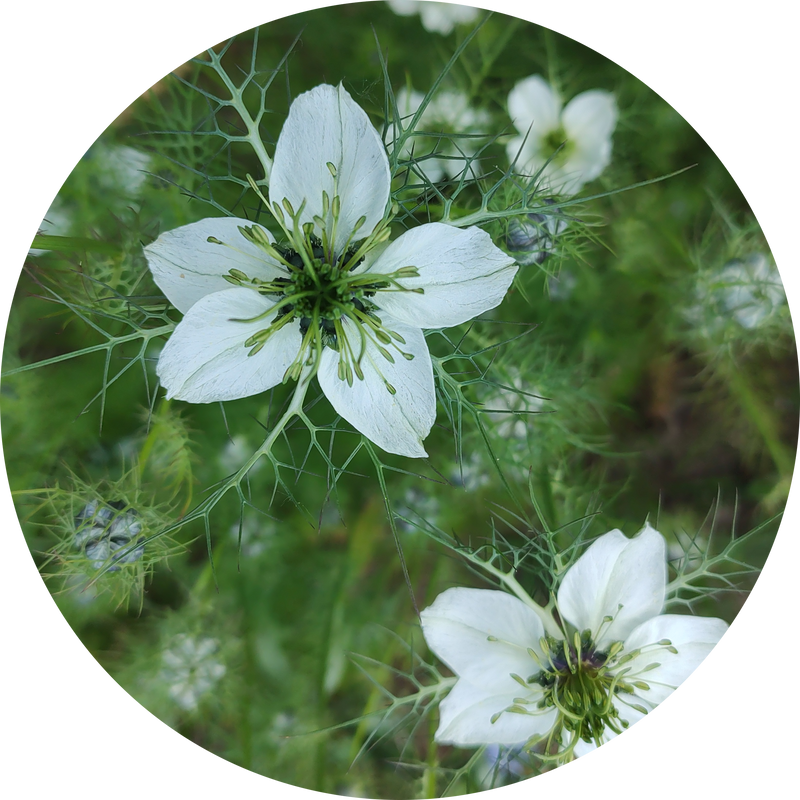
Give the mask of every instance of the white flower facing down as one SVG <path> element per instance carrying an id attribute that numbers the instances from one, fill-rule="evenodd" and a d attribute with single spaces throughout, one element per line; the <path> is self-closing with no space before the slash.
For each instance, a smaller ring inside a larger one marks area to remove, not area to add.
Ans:
<path id="1" fill-rule="evenodd" d="M 308 381 L 314 373 L 335 411 L 385 451 L 413 457 L 426 457 L 422 442 L 434 424 L 436 407 L 432 363 L 422 328 L 451 327 L 500 304 L 517 270 L 512 258 L 494 246 L 488 234 L 475 227 L 462 230 L 438 222 L 420 225 L 390 242 L 390 169 L 384 145 L 368 117 L 343 88 L 321 85 L 294 100 L 278 141 L 270 178 L 268 207 L 282 231 L 284 241 L 279 244 L 265 227 L 235 217 L 206 219 L 166 233 L 144 249 L 153 278 L 176 308 L 185 314 L 160 355 L 157 372 L 170 397 L 197 403 L 231 400 L 263 392 L 288 379 Z"/>
<path id="2" fill-rule="evenodd" d="M 598 177 L 610 162 L 612 149 L 611 137 L 616 125 L 618 113 L 614 95 L 604 90 L 590 90 L 577 95 L 564 108 L 558 94 L 541 76 L 535 75 L 518 82 L 508 96 L 508 111 L 513 123 L 520 135 L 511 139 L 507 145 L 508 158 L 518 170 L 531 175 L 543 168 L 541 179 L 550 191 L 571 195 L 580 191 L 584 184 Z"/>
<path id="3" fill-rule="evenodd" d="M 662 535 L 648 526 L 632 540 L 616 529 L 598 538 L 566 573 L 558 589 L 557 602 L 561 625 L 539 606 L 500 591 L 460 588 L 447 589 L 421 616 L 423 632 L 430 649 L 458 676 L 457 683 L 440 705 L 440 723 L 435 738 L 439 743 L 466 746 L 489 744 L 533 746 L 540 741 L 548 753 L 553 745 L 561 747 L 560 761 L 581 755 L 611 739 L 652 710 L 691 674 L 725 632 L 727 624 L 720 619 L 662 614 L 667 587 L 666 544 Z"/>
<path id="4" fill-rule="evenodd" d="M 387 0 L 388 4 L 396 14 L 403 16 L 411 16 L 419 14 L 424 28 L 428 31 L 446 35 L 452 32 L 457 24 L 469 23 L 476 19 L 479 13 L 479 9 L 473 7 L 451 3 L 437 2 L 422 0 Z"/>
<path id="5" fill-rule="evenodd" d="M 406 142 L 401 152 L 402 157 L 409 158 L 413 155 L 417 169 L 433 184 L 447 178 L 454 179 L 460 177 L 468 167 L 472 175 L 478 174 L 474 157 L 479 139 L 455 137 L 450 141 L 437 138 L 434 134 L 478 134 L 486 132 L 491 121 L 490 115 L 484 110 L 471 107 L 466 93 L 452 91 L 440 91 L 432 99 L 422 114 L 415 129 L 433 134 L 432 136 L 412 136 Z M 403 124 L 408 125 L 424 99 L 424 94 L 404 87 L 396 93 L 396 105 Z M 386 144 L 390 148 L 399 131 L 395 125 L 388 127 Z"/>

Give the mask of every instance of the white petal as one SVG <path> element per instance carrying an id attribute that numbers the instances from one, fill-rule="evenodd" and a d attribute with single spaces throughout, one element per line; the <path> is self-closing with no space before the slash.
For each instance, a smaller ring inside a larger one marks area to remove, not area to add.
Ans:
<path id="1" fill-rule="evenodd" d="M 613 701 L 621 719 L 628 723 L 627 733 L 653 715 L 697 674 L 727 636 L 730 628 L 724 620 L 705 617 L 693 617 L 666 614 L 639 625 L 624 644 L 627 653 L 640 647 L 644 650 L 625 664 L 625 680 L 641 680 L 648 684 L 649 689 L 637 689 L 633 696 L 621 692 L 615 696 Z M 579 742 L 574 749 L 578 758 L 585 758 L 598 751 L 595 743 Z M 669 639 L 679 651 L 676 655 L 662 647 L 652 646 L 662 639 Z M 607 727 L 602 737 L 605 746 L 621 738 Z M 633 705 L 638 705 L 648 709 L 648 713 L 643 713 Z M 653 664 L 660 664 L 652 670 L 648 667 Z"/>
<path id="2" fill-rule="evenodd" d="M 246 240 L 238 228 L 255 224 L 247 220 L 227 217 L 205 219 L 164 233 L 143 250 L 155 281 L 173 305 L 184 314 L 200 299 L 209 294 L 231 288 L 231 284 L 222 278 L 232 268 L 239 269 L 250 277 L 266 280 L 286 274 L 281 266 L 260 249 Z M 223 245 L 207 242 L 210 236 L 223 241 Z M 271 234 L 264 227 L 260 228 L 272 242 Z"/>
<path id="3" fill-rule="evenodd" d="M 596 638 L 596 644 L 600 649 L 614 641 L 624 641 L 634 628 L 659 614 L 664 606 L 667 574 L 665 541 L 662 535 L 648 525 L 639 535 L 629 540 L 617 529 L 598 538 L 567 572 L 558 591 L 558 605 L 563 616 L 580 630 L 590 629 Z M 613 623 L 604 622 L 605 617 L 613 617 Z"/>
<path id="4" fill-rule="evenodd" d="M 472 22 L 480 12 L 480 8 L 472 3 L 457 3 L 450 0 L 439 0 L 439 2 L 431 3 L 423 3 L 419 12 L 422 19 L 422 24 L 426 31 L 433 33 L 441 33 L 444 37 L 453 30 L 457 23 Z"/>
<path id="5" fill-rule="evenodd" d="M 194 403 L 206 403 L 240 398 L 260 393 L 280 383 L 286 371 L 299 352 L 301 340 L 298 322 L 290 323 L 271 336 L 262 350 L 252 357 L 244 343 L 250 336 L 268 327 L 274 319 L 274 314 L 254 322 L 241 322 L 236 320 L 254 318 L 269 311 L 274 304 L 253 290 L 242 288 L 232 288 L 203 297 L 191 308 L 175 330 L 162 351 L 158 362 L 157 373 L 167 392 L 168 399 L 175 398 Z"/>
<path id="6" fill-rule="evenodd" d="M 370 340 L 361 361 L 364 379 L 354 378 L 352 386 L 338 377 L 339 353 L 327 347 L 323 352 L 318 373 L 319 383 L 334 409 L 360 432 L 385 451 L 411 457 L 427 457 L 422 442 L 428 434 L 435 420 L 436 404 L 432 365 L 428 348 L 421 331 L 390 319 L 387 315 L 381 315 L 384 326 L 403 337 L 405 344 L 398 344 L 400 349 L 414 356 L 412 360 L 406 360 L 394 347 L 388 346 L 396 361 L 390 363 Z M 343 318 L 346 339 L 356 356 L 361 352 L 362 342 L 354 324 Z M 385 380 L 397 390 L 393 396 L 386 387 Z"/>
<path id="7" fill-rule="evenodd" d="M 563 126 L 573 149 L 570 156 L 560 169 L 558 177 L 563 180 L 563 191 L 568 194 L 575 193 L 585 184 L 599 176 L 611 161 L 612 145 L 611 136 L 616 125 L 618 113 L 614 97 L 611 93 L 600 90 L 591 90 L 576 96 L 565 108 L 562 115 Z"/>
<path id="8" fill-rule="evenodd" d="M 386 0 L 394 12 L 399 15 L 406 16 L 410 16 L 418 13 L 421 5 L 420 0 Z"/>
<path id="9" fill-rule="evenodd" d="M 646 690 L 637 689 L 635 694 L 652 705 L 660 703 L 691 674 L 719 641 L 728 628 L 728 624 L 717 618 L 696 617 L 684 615 L 663 615 L 654 618 L 637 627 L 625 641 L 625 653 L 642 648 L 642 652 L 624 665 L 631 670 L 625 674 L 625 679 L 644 681 L 650 688 Z M 666 639 L 678 650 L 677 655 L 656 643 Z M 653 664 L 659 665 L 652 669 Z"/>
<path id="10" fill-rule="evenodd" d="M 618 114 L 616 102 L 613 94 L 602 90 L 590 90 L 582 93 L 573 98 L 564 109 L 562 115 L 562 123 L 569 140 L 581 146 L 587 143 L 609 140 L 616 126 Z"/>
<path id="11" fill-rule="evenodd" d="M 423 294 L 406 291 L 379 290 L 370 300 L 393 317 L 413 326 L 425 328 L 448 327 L 464 322 L 500 304 L 510 285 L 518 268 L 511 257 L 495 246 L 487 233 L 474 226 L 463 230 L 440 223 L 429 223 L 407 231 L 389 245 L 364 272 L 387 275 L 403 267 L 415 266 L 420 274 L 418 278 L 401 279 L 400 284 L 407 289 L 423 288 Z"/>
<path id="12" fill-rule="evenodd" d="M 507 144 L 507 156 L 509 161 L 514 167 L 517 172 L 530 176 L 543 166 L 546 160 L 540 152 L 541 140 L 531 134 L 527 138 L 523 136 L 513 137 Z"/>
<path id="13" fill-rule="evenodd" d="M 527 652 L 528 647 L 540 651 L 538 641 L 544 634 L 542 623 L 534 612 L 520 600 L 504 592 L 459 587 L 450 589 L 439 595 L 431 606 L 421 612 L 422 629 L 428 646 L 453 672 L 473 683 L 499 693 L 524 690 L 509 674 L 514 673 L 525 679 L 540 671 L 536 663 Z"/>
<path id="14" fill-rule="evenodd" d="M 556 713 L 553 707 L 536 714 L 503 713 L 493 724 L 492 717 L 512 705 L 524 690 L 517 685 L 517 690 L 503 694 L 493 694 L 488 690 L 460 679 L 440 705 L 440 724 L 435 736 L 435 742 L 464 746 L 490 744 L 515 745 L 524 743 L 534 735 L 547 733 L 555 721 Z M 531 707 L 535 709 L 535 702 Z"/>
<path id="15" fill-rule="evenodd" d="M 336 250 L 340 253 L 362 215 L 367 219 L 355 235 L 355 240 L 365 238 L 383 217 L 390 193 L 390 172 L 385 147 L 367 115 L 342 86 L 335 87 L 323 84 L 298 96 L 292 104 L 277 143 L 269 189 L 269 201 L 281 203 L 287 198 L 297 214 L 305 200 L 301 223 L 312 221 L 314 216 L 322 216 L 322 191 L 326 192 L 331 201 L 337 192 L 342 203 L 336 236 Z M 336 170 L 338 186 L 335 192 L 335 180 L 328 167 L 331 162 Z M 325 227 L 331 232 L 330 214 Z"/>
<path id="16" fill-rule="evenodd" d="M 508 95 L 508 111 L 514 125 L 524 137 L 531 128 L 531 134 L 540 139 L 560 125 L 561 100 L 549 84 L 540 75 L 533 75 L 517 83 Z"/>
<path id="17" fill-rule="evenodd" d="M 567 195 L 577 194 L 585 184 L 598 177 L 611 161 L 611 144 L 610 139 L 597 144 L 596 150 L 584 150 L 576 149 L 564 163 L 549 175 L 550 186 Z"/>

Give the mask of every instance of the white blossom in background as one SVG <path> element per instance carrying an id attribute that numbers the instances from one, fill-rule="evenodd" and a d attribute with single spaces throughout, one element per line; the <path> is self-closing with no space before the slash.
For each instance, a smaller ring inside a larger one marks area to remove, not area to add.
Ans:
<path id="1" fill-rule="evenodd" d="M 475 20 L 480 13 L 479 9 L 469 6 L 425 0 L 387 0 L 388 4 L 396 14 L 403 16 L 412 16 L 419 13 L 423 27 L 428 31 L 446 35 L 453 31 L 456 25 L 469 23 Z"/>
<path id="2" fill-rule="evenodd" d="M 693 303 L 684 309 L 683 316 L 698 332 L 712 339 L 725 330 L 731 320 L 740 328 L 749 331 L 756 330 L 775 317 L 787 301 L 778 270 L 770 256 L 763 253 L 754 253 L 744 257 L 728 261 L 721 269 L 714 271 L 702 271 L 698 274 Z"/>
<path id="3" fill-rule="evenodd" d="M 648 525 L 632 540 L 616 529 L 598 538 L 562 577 L 556 598 L 558 617 L 529 598 L 492 590 L 453 588 L 444 592 L 421 615 L 422 629 L 429 647 L 459 678 L 440 706 L 440 723 L 434 739 L 439 743 L 470 747 L 491 744 L 527 748 L 541 741 L 546 751 L 557 745 L 562 761 L 580 756 L 618 735 L 666 699 L 697 667 L 723 635 L 728 625 L 720 619 L 663 614 L 667 587 L 666 543 L 663 536 Z"/>
<path id="4" fill-rule="evenodd" d="M 590 90 L 577 95 L 564 107 L 557 92 L 540 75 L 533 75 L 517 83 L 508 96 L 508 112 L 519 134 L 507 143 L 507 156 L 519 172 L 532 176 L 543 168 L 541 180 L 545 189 L 565 195 L 576 194 L 588 182 L 598 177 L 610 162 L 612 150 L 611 138 L 617 122 L 618 113 L 615 99 L 611 93 L 601 90 Z"/>
<path id="5" fill-rule="evenodd" d="M 744 329 L 752 330 L 757 327 L 786 302 L 785 292 L 776 266 L 768 255 L 761 253 L 754 253 L 742 259 L 734 259 L 725 265 L 715 283 L 724 307 Z"/>
<path id="6" fill-rule="evenodd" d="M 490 481 L 489 469 L 478 451 L 473 451 L 468 458 L 462 458 L 462 462 L 451 471 L 449 478 L 451 484 L 462 487 L 468 492 L 474 492 L 487 485 Z"/>
<path id="7" fill-rule="evenodd" d="M 519 480 L 526 480 L 531 460 L 531 446 L 529 442 L 529 430 L 533 429 L 536 423 L 536 415 L 544 410 L 545 400 L 537 387 L 530 385 L 519 373 L 508 376 L 505 380 L 507 387 L 490 387 L 483 400 L 483 411 L 486 417 L 491 423 L 491 431 L 499 440 L 502 456 L 506 463 L 504 468 L 507 475 L 512 476 Z"/>
<path id="8" fill-rule="evenodd" d="M 512 780 L 530 777 L 533 773 L 533 766 L 530 762 L 530 758 L 521 746 L 507 747 L 491 744 L 486 746 L 479 769 L 479 780 L 485 788 L 495 788 L 508 783 Z"/>
<path id="9" fill-rule="evenodd" d="M 202 404 L 259 394 L 286 380 L 309 381 L 314 374 L 335 411 L 383 450 L 412 457 L 426 457 L 423 443 L 435 420 L 436 403 L 431 359 L 422 328 L 451 327 L 500 304 L 518 269 L 511 258 L 494 245 L 489 235 L 476 227 L 461 230 L 445 224 L 430 223 L 408 230 L 391 242 L 390 169 L 385 147 L 369 118 L 342 87 L 322 85 L 295 98 L 279 138 L 270 175 L 268 208 L 286 240 L 279 244 L 265 227 L 240 218 L 209 218 L 166 233 L 144 249 L 155 282 L 184 317 L 159 356 L 157 373 L 169 397 Z"/>
<path id="10" fill-rule="evenodd" d="M 408 487 L 400 503 L 395 507 L 396 521 L 397 527 L 407 533 L 411 534 L 417 531 L 424 521 L 432 525 L 437 525 L 442 506 L 436 495 L 431 489 L 425 491 L 417 487 Z"/>
<path id="11" fill-rule="evenodd" d="M 181 708 L 186 711 L 195 711 L 203 697 L 209 693 L 226 673 L 226 667 L 216 657 L 219 647 L 219 641 L 210 637 L 196 637 L 186 634 L 179 634 L 173 638 L 171 646 L 162 653 L 162 669 L 159 676 L 160 680 L 167 684 L 170 698 Z"/>
<path id="12" fill-rule="evenodd" d="M 97 172 L 103 186 L 122 195 L 128 200 L 135 198 L 139 195 L 147 179 L 147 172 L 151 167 L 151 155 L 126 145 L 110 144 L 98 142 L 84 155 L 84 160 L 94 160 L 98 167 Z"/>
<path id="13" fill-rule="evenodd" d="M 239 522 L 234 523 L 229 530 L 230 538 L 234 545 L 240 548 L 241 554 L 249 558 L 253 558 L 265 552 L 275 541 L 278 529 L 275 520 L 255 512 L 244 517 L 240 528 Z"/>
<path id="14" fill-rule="evenodd" d="M 253 453 L 254 449 L 245 435 L 237 434 L 228 440 L 225 445 L 219 458 L 219 462 L 222 469 L 226 474 L 231 474 L 237 471 Z M 264 465 L 264 461 L 258 461 L 253 465 L 248 473 L 251 477 L 261 470 Z"/>
<path id="15" fill-rule="evenodd" d="M 147 176 L 146 171 L 151 167 L 151 156 L 128 146 L 111 144 L 98 140 L 82 158 L 82 162 L 93 161 L 95 168 L 93 176 L 101 188 L 121 197 L 123 206 L 135 205 L 135 200 L 139 197 Z M 39 227 L 38 235 L 69 236 L 73 226 L 73 214 L 71 208 L 57 195 Z M 29 251 L 29 255 L 38 256 L 50 250 L 35 248 Z"/>
<path id="16" fill-rule="evenodd" d="M 554 301 L 564 301 L 570 298 L 577 284 L 577 278 L 574 272 L 568 269 L 562 269 L 558 275 L 548 275 L 547 279 L 549 298 Z"/>
<path id="17" fill-rule="evenodd" d="M 414 157 L 417 169 L 432 183 L 457 178 L 469 167 L 471 176 L 478 176 L 476 160 L 469 161 L 477 151 L 480 141 L 476 138 L 439 139 L 434 136 L 412 136 L 406 142 L 399 155 L 404 158 Z M 434 134 L 485 134 L 492 120 L 488 112 L 471 106 L 466 93 L 449 90 L 441 90 L 432 98 L 414 129 Z M 403 125 L 407 126 L 423 101 L 424 94 L 403 86 L 396 94 L 396 104 Z M 395 126 L 389 126 L 386 136 L 386 143 L 389 148 L 399 132 Z"/>

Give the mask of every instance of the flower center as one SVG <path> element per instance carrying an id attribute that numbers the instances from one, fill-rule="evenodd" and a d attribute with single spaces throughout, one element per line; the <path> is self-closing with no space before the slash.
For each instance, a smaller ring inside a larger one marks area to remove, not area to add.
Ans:
<path id="1" fill-rule="evenodd" d="M 599 652 L 592 641 L 591 632 L 587 630 L 580 635 L 576 632 L 571 642 L 547 637 L 539 641 L 544 657 L 541 670 L 532 680 L 544 689 L 544 695 L 537 705 L 541 709 L 553 707 L 558 709 L 562 729 L 573 734 L 574 739 L 600 743 L 606 726 L 619 734 L 629 723 L 619 718 L 619 713 L 613 702 L 613 697 L 621 692 L 633 693 L 633 687 L 628 685 L 616 669 L 613 675 L 610 668 L 623 645 L 618 642 L 611 645 L 607 652 Z"/>
<path id="2" fill-rule="evenodd" d="M 544 138 L 542 144 L 542 149 L 545 154 L 552 154 L 553 160 L 559 163 L 564 163 L 568 158 L 574 148 L 573 142 L 568 137 L 563 127 L 559 126 L 548 133 Z"/>
<path id="3" fill-rule="evenodd" d="M 249 356 L 255 356 L 273 335 L 289 323 L 298 321 L 302 340 L 298 356 L 287 370 L 283 380 L 298 379 L 304 366 L 318 364 L 323 348 L 329 348 L 339 353 L 338 376 L 352 386 L 354 377 L 364 380 L 362 362 L 366 357 L 381 377 L 380 359 L 373 358 L 375 351 L 390 364 L 398 354 L 409 361 L 414 357 L 400 348 L 405 339 L 385 324 L 376 305 L 371 300 L 379 291 L 408 291 L 423 293 L 421 288 L 408 289 L 399 283 L 401 279 L 419 277 L 417 267 L 405 266 L 387 275 L 357 271 L 367 254 L 389 238 L 390 216 L 381 221 L 367 237 L 353 241 L 366 218 L 358 220 L 348 240 L 341 247 L 336 241 L 341 205 L 338 194 L 331 201 L 323 190 L 322 217 L 315 216 L 313 222 L 301 222 L 302 208 L 296 212 L 288 201 L 269 207 L 287 238 L 284 244 L 273 244 L 260 226 L 239 227 L 241 234 L 283 267 L 286 274 L 266 281 L 250 277 L 238 269 L 231 269 L 224 279 L 237 286 L 250 288 L 274 301 L 274 305 L 258 317 L 240 321 L 249 322 L 271 318 L 269 324 L 246 340 L 243 345 L 250 349 Z M 395 388 L 384 378 L 384 385 L 390 393 L 395 394 Z"/>
<path id="4" fill-rule="evenodd" d="M 544 741 L 544 750 L 539 756 L 546 759 L 554 746 L 559 750 L 558 759 L 570 756 L 579 740 L 601 745 L 606 728 L 618 734 L 629 726 L 629 722 L 620 716 L 618 705 L 627 705 L 645 714 L 647 709 L 631 701 L 636 689 L 649 689 L 647 684 L 629 675 L 630 667 L 624 666 L 642 651 L 623 654 L 624 644 L 616 641 L 603 651 L 596 647 L 590 630 L 574 632 L 572 639 L 547 636 L 539 639 L 539 652 L 529 647 L 528 652 L 536 665 L 536 670 L 526 679 L 514 673 L 510 676 L 530 693 L 514 700 L 514 704 L 491 717 L 493 723 L 505 712 L 538 716 L 556 708 L 557 715 L 550 732 L 533 738 L 526 744 L 531 747 Z M 655 647 L 671 645 L 665 639 Z M 659 666 L 653 663 L 648 669 Z"/>

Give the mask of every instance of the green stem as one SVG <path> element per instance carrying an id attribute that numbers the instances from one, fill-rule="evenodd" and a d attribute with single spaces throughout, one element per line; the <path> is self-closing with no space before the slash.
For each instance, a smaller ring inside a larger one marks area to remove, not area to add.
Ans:
<path id="1" fill-rule="evenodd" d="M 737 397 L 743 410 L 760 434 L 769 453 L 778 471 L 782 477 L 791 476 L 794 464 L 793 456 L 781 440 L 774 417 L 768 407 L 752 388 L 747 380 L 733 364 L 731 369 L 727 371 L 730 385 Z"/>
<path id="2" fill-rule="evenodd" d="M 245 477 L 261 456 L 270 452 L 276 441 L 293 417 L 301 415 L 308 387 L 316 372 L 316 368 L 308 368 L 301 374 L 289 405 L 284 413 L 274 426 L 262 444 L 228 482 L 228 486 L 238 482 Z"/>
<path id="3" fill-rule="evenodd" d="M 228 103 L 236 109 L 247 129 L 247 138 L 260 162 L 265 173 L 264 180 L 268 181 L 270 177 L 273 163 L 267 152 L 261 139 L 257 124 L 245 106 L 240 89 L 236 87 L 222 67 L 219 57 L 213 51 L 209 51 L 213 67 L 228 90 L 231 94 L 231 101 Z"/>
<path id="4" fill-rule="evenodd" d="M 66 361 L 95 352 L 107 351 L 112 348 L 122 344 L 140 339 L 147 342 L 151 339 L 163 336 L 175 329 L 175 323 L 148 330 L 140 330 L 124 336 L 110 338 L 107 342 L 67 353 L 30 364 L 17 367 L 4 372 L 2 377 L 6 377 L 42 367 Z"/>
<path id="5" fill-rule="evenodd" d="M 536 613 L 543 625 L 545 632 L 557 638 L 563 638 L 563 632 L 549 611 L 535 602 L 518 582 L 511 572 L 506 572 L 479 558 L 470 558 L 471 561 L 500 580 L 513 594 Z"/>

